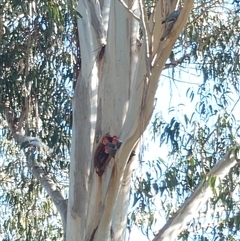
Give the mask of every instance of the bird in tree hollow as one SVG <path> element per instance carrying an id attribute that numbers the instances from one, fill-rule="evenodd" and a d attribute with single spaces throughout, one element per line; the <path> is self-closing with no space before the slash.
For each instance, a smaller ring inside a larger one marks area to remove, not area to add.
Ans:
<path id="1" fill-rule="evenodd" d="M 105 152 L 106 153 L 110 155 L 111 157 L 115 157 L 115 156 L 117 149 L 116 147 L 111 147 L 106 145 L 104 148 Z"/>
<path id="2" fill-rule="evenodd" d="M 115 136 L 111 137 L 104 136 L 102 139 L 102 143 L 104 144 L 104 149 L 105 153 L 109 154 L 112 157 L 114 157 L 116 153 L 116 152 L 120 147 L 122 143 L 122 141 L 117 138 L 119 137 Z"/>
<path id="3" fill-rule="evenodd" d="M 106 136 L 102 138 L 102 142 L 103 144 L 112 148 L 116 147 L 115 146 L 112 142 L 110 142 L 108 138 Z"/>
<path id="4" fill-rule="evenodd" d="M 115 148 L 119 149 L 122 143 L 122 141 L 117 138 L 119 137 L 114 136 L 112 140 L 112 143 L 117 147 Z"/>

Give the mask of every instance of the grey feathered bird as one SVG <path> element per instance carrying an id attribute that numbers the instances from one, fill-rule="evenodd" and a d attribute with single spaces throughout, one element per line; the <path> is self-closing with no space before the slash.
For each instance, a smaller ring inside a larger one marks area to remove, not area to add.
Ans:
<path id="1" fill-rule="evenodd" d="M 176 21 L 179 15 L 180 15 L 181 9 L 180 8 L 176 10 L 168 15 L 162 22 L 162 24 L 169 22 Z"/>
<path id="2" fill-rule="evenodd" d="M 105 145 L 110 147 L 113 148 L 115 147 L 115 144 L 114 144 L 108 140 L 108 139 L 105 135 L 102 139 L 102 143 Z"/>
<path id="3" fill-rule="evenodd" d="M 31 147 L 33 147 L 38 148 L 42 150 L 47 154 L 49 155 L 53 153 L 53 150 L 51 149 L 40 140 L 42 139 L 35 137 L 25 136 L 22 138 L 24 138 L 23 142 L 22 142 L 20 147 L 21 149 L 25 149 Z"/>
<path id="4" fill-rule="evenodd" d="M 119 149 L 122 143 L 122 141 L 117 138 L 119 137 L 114 136 L 112 140 L 112 143 L 117 147 L 115 148 Z"/>
<path id="5" fill-rule="evenodd" d="M 22 144 L 21 142 L 21 146 L 20 148 L 22 149 L 27 148 L 33 146 L 31 147 L 36 147 L 40 148 L 42 146 L 41 141 L 37 138 L 35 138 L 29 137 L 24 139 L 26 139 Z"/>
<path id="6" fill-rule="evenodd" d="M 173 27 L 175 22 L 170 22 L 172 23 L 169 23 L 164 32 L 160 40 L 161 41 L 163 41 L 170 33 Z"/>
<path id="7" fill-rule="evenodd" d="M 115 157 L 115 156 L 117 149 L 115 146 L 114 148 L 107 146 L 104 147 L 105 153 L 106 153 L 110 155 L 111 157 Z"/>

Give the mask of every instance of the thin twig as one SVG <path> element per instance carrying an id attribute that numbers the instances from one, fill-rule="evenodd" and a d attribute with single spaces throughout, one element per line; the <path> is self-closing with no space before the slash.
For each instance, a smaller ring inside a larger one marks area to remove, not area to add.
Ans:
<path id="1" fill-rule="evenodd" d="M 134 14 L 132 10 L 130 9 L 129 8 L 123 0 L 119 0 L 119 1 L 123 6 L 132 16 L 134 18 L 139 22 L 140 22 L 140 18 Z"/>
<path id="2" fill-rule="evenodd" d="M 231 114 L 240 100 L 240 96 L 237 101 L 235 103 L 231 111 L 230 110 L 230 114 Z"/>
<path id="3" fill-rule="evenodd" d="M 147 14 L 146 10 L 144 6 L 144 0 L 139 0 L 139 4 L 141 16 L 141 18 L 143 29 L 144 39 L 146 47 L 146 62 L 147 74 L 149 80 L 150 78 L 150 72 L 152 53 L 152 39 L 150 34 L 150 30 L 149 28 Z"/>
<path id="4" fill-rule="evenodd" d="M 202 84 L 200 83 L 196 83 L 185 81 L 180 80 L 170 77 L 166 75 L 162 74 L 161 76 L 166 77 L 164 78 L 169 78 L 169 79 L 174 81 L 177 82 L 187 84 L 197 85 L 198 86 Z"/>
<path id="5" fill-rule="evenodd" d="M 58 189 L 55 183 L 50 175 L 46 172 L 44 170 L 35 160 L 32 152 L 27 152 L 26 155 L 27 161 L 27 165 L 32 174 L 42 185 L 43 186 L 55 205 L 61 216 L 63 224 L 64 232 L 65 234 L 66 230 L 66 226 L 67 210 L 67 202 L 66 200 Z"/>

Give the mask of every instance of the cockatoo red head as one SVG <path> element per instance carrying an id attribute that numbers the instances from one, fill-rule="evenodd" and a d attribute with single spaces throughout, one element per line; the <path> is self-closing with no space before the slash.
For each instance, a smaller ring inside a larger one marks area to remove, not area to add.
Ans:
<path id="1" fill-rule="evenodd" d="M 113 148 L 109 146 L 105 146 L 104 148 L 105 152 L 106 153 L 110 155 L 112 157 L 114 157 L 116 153 L 117 149 L 115 148 Z"/>
<path id="2" fill-rule="evenodd" d="M 113 136 L 112 141 L 112 142 L 117 148 L 118 149 L 119 149 L 122 143 L 122 141 L 118 139 L 118 137 L 117 136 Z"/>
<path id="3" fill-rule="evenodd" d="M 105 135 L 102 139 L 102 143 L 105 145 L 110 141 L 108 139 Z"/>

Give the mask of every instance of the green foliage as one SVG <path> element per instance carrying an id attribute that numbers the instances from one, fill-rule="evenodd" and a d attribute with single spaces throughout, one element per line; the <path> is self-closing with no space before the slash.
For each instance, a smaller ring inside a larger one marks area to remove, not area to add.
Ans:
<path id="1" fill-rule="evenodd" d="M 75 10 L 75 3 L 71 1 L 2 1 L 0 11 L 0 49 L 0 107 L 7 101 L 18 119 L 23 109 L 29 109 L 28 120 L 23 127 L 26 135 L 39 136 L 45 144 L 54 150 L 54 155 L 47 158 L 36 154 L 36 160 L 46 172 L 51 173 L 53 180 L 66 196 L 66 181 L 68 180 L 70 140 L 72 116 L 71 100 L 73 92 L 72 85 L 76 78 L 76 63 L 79 56 L 76 45 L 78 39 L 76 35 L 76 20 L 79 15 Z M 61 221 L 58 213 L 38 181 L 33 178 L 27 167 L 24 155 L 12 140 L 10 131 L 5 120 L 4 109 L 0 108 L 1 131 L 1 149 L 0 170 L 1 174 L 0 195 L 1 204 L 5 207 L 5 211 L 1 213 L 0 232 L 1 240 L 11 240 L 20 237 L 24 240 L 60 240 L 63 234 Z"/>
<path id="2" fill-rule="evenodd" d="M 205 210 L 195 216 L 187 229 L 180 233 L 179 240 L 211 240 L 216 239 L 237 240 L 239 233 L 238 181 L 239 177 L 239 165 L 235 166 L 224 180 L 217 180 L 213 175 L 207 180 L 207 175 L 211 169 L 225 154 L 230 147 L 236 151 L 234 138 L 238 129 L 239 121 L 234 114 L 234 96 L 239 97 L 239 84 L 238 77 L 240 73 L 239 54 L 239 3 L 230 4 L 226 1 L 196 1 L 187 26 L 180 36 L 166 64 L 166 68 L 179 66 L 181 70 L 192 68 L 203 77 L 202 84 L 196 89 L 189 87 L 186 94 L 190 102 L 196 103 L 194 113 L 189 114 L 176 112 L 179 106 L 169 108 L 170 120 L 158 115 L 153 122 L 152 132 L 155 140 L 159 139 L 162 145 L 170 146 L 168 161 L 160 159 L 147 162 L 133 173 L 132 194 L 132 206 L 128 220 L 129 227 L 136 223 L 149 238 L 160 227 L 158 219 L 168 220 L 186 200 L 202 180 L 209 181 L 214 197 L 209 202 Z M 68 173 L 72 111 L 71 107 L 72 83 L 76 78 L 76 73 L 79 66 L 78 40 L 76 36 L 76 19 L 83 17 L 74 9 L 72 1 L 13 1 L 2 1 L 0 11 L 0 106 L 7 101 L 18 118 L 23 108 L 30 107 L 28 121 L 24 127 L 27 135 L 39 136 L 45 144 L 54 149 L 54 157 L 44 158 L 40 155 L 36 155 L 36 160 L 52 177 L 64 194 Z M 13 142 L 7 124 L 1 111 L 0 134 L 0 201 L 2 205 L 0 233 L 2 240 L 11 240 L 20 236 L 23 240 L 58 240 L 63 236 L 59 217 L 44 190 L 27 169 L 25 158 Z M 146 1 L 149 18 L 156 1 Z M 173 79 L 176 73 L 173 69 L 172 75 Z"/>
<path id="3" fill-rule="evenodd" d="M 189 71 L 192 75 L 191 79 L 198 75 L 202 77 L 202 83 L 196 87 L 186 82 L 190 86 L 187 90 L 186 95 L 190 103 L 195 106 L 194 113 L 185 113 L 178 110 L 188 105 L 181 103 L 176 106 L 170 106 L 168 116 L 157 114 L 152 123 L 152 132 L 154 140 L 159 140 L 160 146 L 169 149 L 169 157 L 163 162 L 152 160 L 152 166 L 147 174 L 141 173 L 139 178 L 134 179 L 135 183 L 143 183 L 133 187 L 134 192 L 133 213 L 141 213 L 145 224 L 142 228 L 143 232 L 151 238 L 155 232 L 161 228 L 163 222 L 170 218 L 193 192 L 201 180 L 209 183 L 213 193 L 213 197 L 205 206 L 200 213 L 196 213 L 187 229 L 179 234 L 179 240 L 239 240 L 239 187 L 239 164 L 233 168 L 229 174 L 223 180 L 219 180 L 214 176 L 208 176 L 209 170 L 232 148 L 232 154 L 236 155 L 238 148 L 235 141 L 239 127 L 239 117 L 237 109 L 239 98 L 239 83 L 238 79 L 240 66 L 238 55 L 239 35 L 239 4 L 221 0 L 219 1 L 196 1 L 186 28 L 179 37 L 166 64 L 166 68 L 173 67 L 171 74 L 173 80 L 183 76 L 183 72 Z M 146 224 L 150 222 L 144 217 L 148 216 L 141 210 L 143 206 L 148 206 L 149 213 L 154 212 L 154 220 L 151 220 L 152 226 L 150 227 Z M 147 194 L 145 190 L 138 194 L 139 187 L 148 183 Z M 144 171 L 149 164 L 143 164 Z M 132 221 L 139 225 L 136 219 Z M 154 172 L 161 172 L 160 176 Z M 179 71 L 175 70 L 178 65 Z"/>

